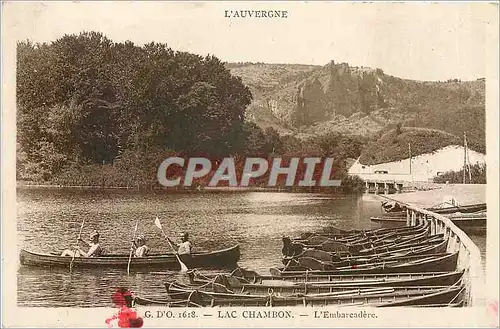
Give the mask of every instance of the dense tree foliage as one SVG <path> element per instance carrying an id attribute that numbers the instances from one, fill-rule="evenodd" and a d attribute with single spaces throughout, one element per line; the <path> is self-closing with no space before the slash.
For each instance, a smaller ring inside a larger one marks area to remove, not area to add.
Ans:
<path id="1" fill-rule="evenodd" d="M 483 163 L 479 163 L 471 166 L 466 170 L 465 175 L 466 178 L 465 181 L 466 184 L 486 184 L 486 165 Z M 463 173 L 464 173 L 463 169 L 459 171 L 450 171 L 443 174 L 434 178 L 435 183 L 463 184 Z M 469 171 L 470 170 L 470 177 L 469 175 Z"/>
<path id="2" fill-rule="evenodd" d="M 78 35 L 66 35 L 51 43 L 36 44 L 26 41 L 18 43 L 17 76 L 18 179 L 67 185 L 117 186 L 154 188 L 159 186 L 155 176 L 158 166 L 167 156 L 208 156 L 216 162 L 223 157 L 232 156 L 241 168 L 245 156 L 256 156 L 271 159 L 278 156 L 288 159 L 293 156 L 333 156 L 335 160 L 334 177 L 346 177 L 345 158 L 359 156 L 362 142 L 338 134 L 315 138 L 305 141 L 289 136 L 280 136 L 274 128 L 261 129 L 253 123 L 245 120 L 245 111 L 252 99 L 252 94 L 239 78 L 232 75 L 221 61 L 213 56 L 203 56 L 171 50 L 166 44 L 154 43 L 139 46 L 130 42 L 114 43 L 99 32 L 85 32 Z M 202 185 L 208 183 L 206 177 L 196 182 Z M 264 176 L 259 184 L 268 178 Z"/>
<path id="3" fill-rule="evenodd" d="M 243 127 L 245 107 L 251 102 L 251 92 L 242 84 L 240 79 L 231 75 L 220 60 L 212 56 L 203 57 L 185 52 L 175 52 L 164 44 L 153 43 L 140 47 L 130 42 L 114 43 L 99 33 L 91 32 L 78 35 L 67 35 L 49 44 L 33 44 L 28 41 L 18 43 L 17 74 L 18 140 L 23 165 L 19 167 L 23 176 L 46 179 L 69 163 L 86 164 L 108 164 L 119 158 L 127 151 L 154 147 L 175 150 L 182 153 L 221 156 L 243 151 L 245 145 Z"/>
<path id="4" fill-rule="evenodd" d="M 364 148 L 360 160 L 361 164 L 370 165 L 384 163 L 402 160 L 409 157 L 410 146 L 412 156 L 417 156 L 422 154 L 431 153 L 450 145 L 463 145 L 464 142 L 463 137 L 454 135 L 438 130 L 416 127 L 402 127 L 398 125 L 393 129 L 386 131 L 378 138 L 369 142 Z M 473 141 L 468 141 L 469 148 L 478 152 L 484 153 L 484 146 Z"/>

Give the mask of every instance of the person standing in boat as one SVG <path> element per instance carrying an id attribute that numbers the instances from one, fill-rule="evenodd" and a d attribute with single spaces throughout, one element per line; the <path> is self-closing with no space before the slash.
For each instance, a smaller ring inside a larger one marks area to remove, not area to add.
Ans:
<path id="1" fill-rule="evenodd" d="M 192 245 L 190 241 L 189 240 L 189 236 L 187 232 L 181 234 L 180 239 L 181 237 L 181 243 L 178 244 L 173 241 L 169 238 L 167 237 L 171 244 L 177 247 L 178 248 L 177 252 L 182 261 L 184 259 L 188 259 L 191 257 Z"/>
<path id="2" fill-rule="evenodd" d="M 88 251 L 86 252 L 81 249 L 78 245 L 75 250 L 71 250 L 67 249 L 60 256 L 81 257 L 99 257 L 102 253 L 102 248 L 99 243 L 99 232 L 95 230 L 90 236 L 91 242 L 87 242 L 80 237 L 77 241 L 82 242 L 88 246 Z"/>
<path id="3" fill-rule="evenodd" d="M 150 250 L 150 248 L 145 244 L 146 240 L 144 236 L 141 236 L 137 238 L 136 241 L 133 241 L 133 248 L 135 249 L 134 254 L 135 257 L 146 257 L 148 254 Z"/>

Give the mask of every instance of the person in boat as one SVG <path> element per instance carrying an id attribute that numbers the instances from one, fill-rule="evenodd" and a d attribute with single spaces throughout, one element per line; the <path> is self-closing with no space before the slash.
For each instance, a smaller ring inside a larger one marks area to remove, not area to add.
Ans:
<path id="1" fill-rule="evenodd" d="M 150 250 L 150 249 L 146 244 L 146 240 L 144 236 L 140 236 L 135 240 L 137 241 L 133 241 L 134 255 L 136 257 L 146 257 L 148 254 Z"/>
<path id="2" fill-rule="evenodd" d="M 289 257 L 293 257 L 299 255 L 303 252 L 303 245 L 302 245 L 298 243 L 294 243 L 290 238 L 286 236 L 282 238 L 283 244 L 282 252 L 284 256 Z"/>
<path id="3" fill-rule="evenodd" d="M 173 241 L 169 238 L 167 237 L 171 244 L 177 247 L 178 248 L 177 252 L 180 258 L 190 258 L 192 250 L 192 245 L 190 241 L 189 240 L 189 236 L 187 232 L 181 234 L 180 238 L 182 242 L 178 244 Z"/>
<path id="4" fill-rule="evenodd" d="M 95 230 L 91 235 L 90 242 L 88 242 L 79 237 L 77 241 L 84 243 L 89 248 L 87 252 L 83 251 L 80 246 L 76 246 L 74 250 L 66 249 L 60 256 L 81 257 L 99 257 L 103 251 L 99 243 L 99 232 Z"/>

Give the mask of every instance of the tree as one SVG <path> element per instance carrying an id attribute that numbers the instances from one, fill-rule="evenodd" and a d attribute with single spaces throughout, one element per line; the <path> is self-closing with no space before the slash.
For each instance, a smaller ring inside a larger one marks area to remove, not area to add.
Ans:
<path id="1" fill-rule="evenodd" d="M 470 173 L 471 179 L 469 179 L 469 170 L 466 171 L 466 183 L 471 184 L 486 184 L 486 164 L 482 163 L 478 163 L 470 166 Z M 447 182 L 451 184 L 463 184 L 463 169 L 459 171 L 449 171 L 441 175 L 433 178 L 435 183 L 445 183 Z"/>
<path id="2" fill-rule="evenodd" d="M 152 43 L 139 47 L 128 41 L 124 43 L 114 43 L 102 34 L 95 32 L 84 32 L 77 35 L 66 35 L 49 44 L 33 44 L 29 41 L 18 42 L 17 75 L 18 134 L 19 150 L 23 153 L 22 162 L 40 163 L 42 159 L 41 149 L 61 156 L 61 161 L 78 165 L 93 164 L 110 164 L 128 151 L 140 152 L 145 149 L 167 149 L 186 154 L 205 154 L 209 156 L 221 156 L 244 152 L 245 148 L 244 117 L 246 108 L 253 96 L 240 79 L 232 76 L 221 61 L 212 55 L 204 57 L 186 52 L 176 52 L 164 44 Z M 59 165 L 48 167 L 45 177 L 49 177 L 61 169 Z"/>

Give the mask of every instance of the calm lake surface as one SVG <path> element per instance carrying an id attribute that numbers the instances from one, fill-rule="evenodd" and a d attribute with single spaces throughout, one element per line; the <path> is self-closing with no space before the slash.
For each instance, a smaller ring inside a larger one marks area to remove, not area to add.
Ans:
<path id="1" fill-rule="evenodd" d="M 75 245 L 82 221 L 85 220 L 82 236 L 87 241 L 93 229 L 99 229 L 102 246 L 110 253 L 128 254 L 136 222 L 139 218 L 138 234 L 144 235 L 153 253 L 171 251 L 161 232 L 154 224 L 155 216 L 159 217 L 167 234 L 175 240 L 181 232 L 188 231 L 195 250 L 203 251 L 222 249 L 236 244 L 240 244 L 241 256 L 239 265 L 266 275 L 270 267 L 281 266 L 282 235 L 295 236 L 306 231 L 315 231 L 332 226 L 345 229 L 367 229 L 380 228 L 380 224 L 371 222 L 369 218 L 380 214 L 380 201 L 371 195 L 359 197 L 312 194 L 261 192 L 150 194 L 134 191 L 31 188 L 17 190 L 19 247 L 37 252 L 59 252 Z M 124 286 L 141 295 L 149 297 L 163 297 L 165 280 L 186 280 L 177 270 L 159 274 L 131 272 L 128 277 L 125 269 L 75 269 L 71 274 L 68 268 L 54 269 L 20 266 L 18 270 L 18 306 L 77 307 L 113 306 L 110 297 L 117 287 Z M 474 240 L 484 251 L 485 237 L 475 236 Z"/>

